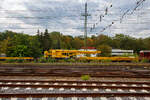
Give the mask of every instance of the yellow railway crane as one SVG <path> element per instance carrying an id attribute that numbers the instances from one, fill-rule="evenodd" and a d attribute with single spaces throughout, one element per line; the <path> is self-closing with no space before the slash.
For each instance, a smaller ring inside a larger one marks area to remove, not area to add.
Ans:
<path id="1" fill-rule="evenodd" d="M 59 50 L 61 49 L 56 50 L 52 49 L 53 50 L 45 51 L 44 53 L 44 57 L 48 58 L 46 57 L 59 58 L 63 58 L 61 59 L 66 58 L 70 58 L 75 57 L 75 58 L 79 55 L 85 54 L 83 55 L 93 54 L 97 54 L 102 52 L 100 51 L 88 51 L 74 50 Z"/>
<path id="2" fill-rule="evenodd" d="M 74 50 L 66 50 L 56 49 L 58 50 L 53 49 L 52 50 L 46 51 L 44 53 L 44 57 L 48 58 L 49 57 L 59 59 L 68 59 L 73 57 L 74 58 L 82 59 L 91 60 L 104 60 L 119 61 L 136 61 L 139 59 L 136 57 L 117 57 L 119 56 L 113 57 L 92 57 L 86 56 L 87 55 L 94 54 L 98 54 L 102 52 L 100 51 L 88 51 Z M 86 55 L 85 56 L 80 56 L 80 55 Z"/>

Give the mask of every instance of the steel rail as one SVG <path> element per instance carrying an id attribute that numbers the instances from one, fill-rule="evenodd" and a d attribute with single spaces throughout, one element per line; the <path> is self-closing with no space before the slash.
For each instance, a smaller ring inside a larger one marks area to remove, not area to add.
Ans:
<path id="1" fill-rule="evenodd" d="M 18 93 L 12 93 L 4 94 L 0 93 L 0 97 L 3 98 L 16 97 L 14 98 L 19 97 L 24 98 L 29 97 L 33 97 L 31 98 L 36 97 L 36 98 L 47 97 L 127 97 L 131 96 L 142 97 L 150 97 L 150 94 L 148 93 L 37 93 L 39 94 L 35 93 L 22 93 L 16 94 Z"/>
<path id="2" fill-rule="evenodd" d="M 70 80 L 72 81 L 68 80 L 18 80 L 14 79 L 8 80 L 3 79 L 5 80 L 0 80 L 0 82 L 34 82 L 32 83 L 37 82 L 39 82 L 44 83 L 42 82 L 51 83 L 85 83 L 92 84 L 93 83 L 104 84 L 102 83 L 107 84 L 145 84 L 150 85 L 150 81 L 137 81 L 139 82 L 132 81 L 134 82 L 130 81 L 74 81 Z"/>
<path id="3" fill-rule="evenodd" d="M 53 74 L 39 73 L 34 73 L 36 74 L 32 73 L 27 74 L 23 73 L 16 73 L 12 74 L 11 72 L 11 74 L 7 73 L 4 74 L 0 73 L 0 76 L 5 76 L 3 77 L 8 76 L 40 76 L 38 77 L 45 76 L 54 76 L 69 77 L 81 77 L 81 75 L 85 74 L 83 73 L 78 74 L 74 74 L 70 73 L 73 75 L 68 74 L 58 73 Z M 92 77 L 104 77 L 111 78 L 109 77 L 114 78 L 150 78 L 150 74 L 148 75 L 121 75 L 121 73 L 117 75 L 98 75 L 88 74 Z M 106 73 L 110 74 L 111 73 L 105 72 Z"/>
<path id="4" fill-rule="evenodd" d="M 101 89 L 131 89 L 146 90 L 150 90 L 150 87 L 146 87 L 132 86 L 99 86 L 85 85 L 87 86 L 79 85 L 75 85 L 77 86 L 71 85 L 18 85 L 10 84 L 8 85 L 0 85 L 0 87 L 4 87 L 15 88 L 29 88 L 27 87 L 34 88 L 52 88 L 50 87 L 55 88 L 70 88 L 83 89 L 81 88 L 94 89 L 96 88 Z"/>

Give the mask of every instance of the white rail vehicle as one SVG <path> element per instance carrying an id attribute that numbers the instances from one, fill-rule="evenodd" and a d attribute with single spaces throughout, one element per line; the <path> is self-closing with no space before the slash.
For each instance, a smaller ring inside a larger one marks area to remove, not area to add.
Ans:
<path id="1" fill-rule="evenodd" d="M 111 54 L 112 56 L 116 56 L 129 55 L 133 55 L 134 53 L 134 51 L 132 50 L 126 50 L 116 49 L 112 49 L 112 53 Z"/>

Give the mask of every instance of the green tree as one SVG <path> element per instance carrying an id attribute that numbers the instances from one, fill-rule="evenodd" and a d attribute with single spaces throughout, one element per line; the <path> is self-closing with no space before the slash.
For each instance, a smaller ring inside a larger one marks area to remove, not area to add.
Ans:
<path id="1" fill-rule="evenodd" d="M 72 42 L 72 47 L 75 49 L 82 49 L 80 48 L 84 46 L 84 41 L 78 37 L 75 37 Z"/>
<path id="2" fill-rule="evenodd" d="M 35 39 L 29 39 L 33 37 L 33 36 L 26 35 L 22 33 L 18 34 L 16 34 L 10 39 L 8 43 L 6 42 L 4 43 L 7 43 L 7 47 L 6 52 L 7 56 L 12 57 L 34 57 L 36 50 L 40 50 L 36 48 L 37 49 L 32 49 L 35 48 L 37 46 L 38 48 L 38 41 L 33 40 Z M 33 45 L 32 44 L 31 46 L 32 42 L 37 42 L 37 44 Z"/>
<path id="3" fill-rule="evenodd" d="M 5 32 L 1 32 L 0 35 L 0 41 L 2 41 L 8 38 L 8 37 L 13 38 L 15 34 L 16 35 L 18 34 L 15 32 L 10 31 L 6 30 Z"/>
<path id="4" fill-rule="evenodd" d="M 9 47 L 10 39 L 11 38 L 7 37 L 8 38 L 0 42 L 0 51 L 1 53 L 5 53 L 5 55 L 8 47 Z"/>
<path id="5" fill-rule="evenodd" d="M 145 50 L 145 44 L 143 40 L 144 39 L 137 39 L 130 36 L 121 34 L 117 34 L 113 39 L 113 46 L 111 47 L 119 49 L 133 50 L 137 53 L 141 50 Z"/>
<path id="6" fill-rule="evenodd" d="M 93 39 L 92 39 L 88 37 L 87 40 L 87 46 L 89 47 L 93 47 L 94 46 L 94 42 Z"/>
<path id="7" fill-rule="evenodd" d="M 38 37 L 36 36 L 31 37 L 29 39 L 29 43 L 28 47 L 30 52 L 30 56 L 35 57 L 33 58 L 37 58 L 41 56 L 42 56 L 42 48 L 40 46 L 40 42 L 38 41 Z"/>
<path id="8" fill-rule="evenodd" d="M 49 50 L 51 47 L 51 39 L 48 32 L 48 29 L 45 29 L 44 35 L 43 38 L 43 47 L 44 51 L 47 50 Z"/>
<path id="9" fill-rule="evenodd" d="M 142 44 L 143 47 L 144 47 L 144 49 L 142 48 L 143 50 L 146 49 L 146 50 L 150 50 L 150 37 L 143 39 L 143 41 L 142 40 L 140 40 L 140 44 Z M 142 43 L 141 42 L 142 42 Z M 144 45 L 143 45 L 144 44 Z"/>
<path id="10" fill-rule="evenodd" d="M 111 56 L 111 54 L 112 48 L 110 46 L 106 45 L 99 45 L 97 48 L 98 51 L 102 51 L 100 52 L 102 53 L 97 56 Z"/>
<path id="11" fill-rule="evenodd" d="M 96 47 L 100 45 L 107 45 L 111 46 L 112 40 L 111 38 L 105 35 L 99 35 L 94 42 L 95 46 Z"/>
<path id="12" fill-rule="evenodd" d="M 1 44 L 2 45 L 0 40 L 0 54 L 2 53 L 1 48 L 2 47 Z"/>
<path id="13" fill-rule="evenodd" d="M 39 29 L 37 32 L 37 36 L 36 34 L 37 38 L 37 39 L 43 52 L 50 49 L 52 46 L 52 40 L 49 33 L 48 34 L 48 29 L 47 30 L 46 28 L 44 33 L 42 32 L 40 33 Z"/>
<path id="14" fill-rule="evenodd" d="M 61 32 L 52 32 L 51 31 L 50 36 L 52 39 L 52 48 L 55 49 L 61 49 L 62 47 L 62 37 L 63 35 L 59 33 Z"/>
<path id="15" fill-rule="evenodd" d="M 72 36 L 62 36 L 62 40 L 61 47 L 63 49 L 72 49 L 72 45 L 71 45 L 73 38 Z"/>
<path id="16" fill-rule="evenodd" d="M 114 38 L 113 36 L 112 47 L 113 48 L 121 49 L 122 48 L 121 45 L 123 38 L 124 40 L 124 35 L 122 34 L 116 34 Z"/>
<path id="17" fill-rule="evenodd" d="M 8 51 L 7 50 L 7 55 L 9 55 L 11 57 L 31 57 L 31 52 L 30 52 L 28 47 L 24 45 L 19 45 L 11 47 L 10 47 Z"/>
<path id="18" fill-rule="evenodd" d="M 38 28 L 37 35 L 36 34 L 38 41 L 40 44 L 41 46 L 41 37 L 40 30 Z"/>

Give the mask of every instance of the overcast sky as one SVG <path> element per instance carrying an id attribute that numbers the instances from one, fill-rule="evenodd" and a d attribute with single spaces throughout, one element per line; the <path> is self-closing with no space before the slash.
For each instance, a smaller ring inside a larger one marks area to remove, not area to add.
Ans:
<path id="1" fill-rule="evenodd" d="M 0 31 L 11 30 L 17 32 L 23 32 L 27 34 L 34 35 L 36 34 L 38 28 L 42 32 L 46 27 L 50 32 L 54 31 L 58 31 L 66 35 L 70 35 L 74 36 L 83 35 L 84 33 L 84 18 L 85 17 L 81 16 L 84 12 L 84 5 L 86 1 L 86 0 L 0 0 L 1 1 L 0 6 Z M 150 36 L 150 27 L 149 29 L 150 21 L 150 0 L 146 0 L 146 1 L 139 5 L 139 7 L 133 13 L 133 9 L 137 6 L 137 2 L 143 0 L 87 0 L 88 5 L 88 12 L 91 16 L 88 17 L 88 36 L 95 35 L 103 34 L 111 36 L 113 36 L 116 34 L 122 33 L 128 35 L 139 38 L 139 37 L 144 38 Z M 126 11 L 127 12 L 124 17 L 120 20 L 123 15 Z M 100 16 L 104 16 L 102 19 L 100 22 Z M 106 9 L 108 10 L 107 15 L 106 13 Z"/>

